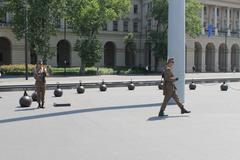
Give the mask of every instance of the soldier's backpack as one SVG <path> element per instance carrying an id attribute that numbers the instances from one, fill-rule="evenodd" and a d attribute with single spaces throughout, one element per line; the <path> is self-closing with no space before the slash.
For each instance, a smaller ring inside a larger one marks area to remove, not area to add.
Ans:
<path id="1" fill-rule="evenodd" d="M 165 75 L 166 68 L 164 66 L 162 69 L 161 67 L 160 74 L 162 75 L 162 79 L 164 79 Z"/>

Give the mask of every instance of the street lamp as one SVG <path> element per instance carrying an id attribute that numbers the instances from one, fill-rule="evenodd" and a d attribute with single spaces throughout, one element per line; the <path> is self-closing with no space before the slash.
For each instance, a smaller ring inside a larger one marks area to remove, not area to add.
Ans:
<path id="1" fill-rule="evenodd" d="M 28 80 L 28 42 L 27 38 L 28 26 L 28 22 L 27 22 L 28 20 L 27 15 L 28 17 L 27 12 L 27 3 L 28 2 L 24 1 L 24 8 L 25 8 L 24 10 L 25 14 L 24 12 L 25 18 L 25 29 L 24 33 L 25 45 L 25 79 Z"/>
<path id="2" fill-rule="evenodd" d="M 64 75 L 66 75 L 66 70 L 67 64 L 67 60 L 64 60 Z"/>
<path id="3" fill-rule="evenodd" d="M 226 28 L 225 35 L 225 41 L 224 54 L 225 52 L 224 58 L 224 62 L 227 55 L 227 40 L 228 32 L 229 28 Z M 227 71 L 227 68 L 225 68 L 225 71 Z M 228 66 L 226 65 L 225 65 L 226 67 Z"/>

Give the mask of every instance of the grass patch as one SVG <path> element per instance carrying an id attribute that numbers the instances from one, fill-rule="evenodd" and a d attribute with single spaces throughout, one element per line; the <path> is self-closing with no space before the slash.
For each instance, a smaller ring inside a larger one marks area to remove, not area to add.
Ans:
<path id="1" fill-rule="evenodd" d="M 112 68 L 102 67 L 96 68 L 98 67 L 89 67 L 85 68 L 85 75 L 98 75 L 96 74 L 105 75 L 114 75 L 119 74 L 119 75 L 138 74 L 145 74 L 146 72 L 147 71 L 143 68 L 137 67 L 130 68 L 126 67 L 116 67 Z M 73 75 L 79 75 L 80 67 L 71 67 L 64 69 L 66 68 L 62 68 L 47 66 L 48 71 L 50 75 Z M 21 64 L 17 65 L 2 65 L 0 68 L 1 71 L 6 75 L 25 75 L 25 66 L 24 64 Z M 29 75 L 33 75 L 33 70 L 34 72 L 35 65 L 28 64 L 29 71 Z"/>

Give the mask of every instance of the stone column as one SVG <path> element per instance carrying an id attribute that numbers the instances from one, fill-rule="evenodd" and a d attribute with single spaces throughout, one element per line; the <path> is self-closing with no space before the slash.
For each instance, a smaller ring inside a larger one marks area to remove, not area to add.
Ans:
<path id="1" fill-rule="evenodd" d="M 216 47 L 216 51 L 214 57 L 215 55 L 215 62 L 214 65 L 215 63 L 214 70 L 215 72 L 219 72 L 219 49 L 220 48 Z"/>
<path id="2" fill-rule="evenodd" d="M 218 36 L 218 28 L 217 24 L 218 20 L 217 10 L 218 10 L 217 6 L 215 6 L 215 9 L 214 20 L 215 34 L 215 36 Z"/>
<path id="3" fill-rule="evenodd" d="M 204 17 L 204 5 L 203 5 L 201 14 L 201 18 L 202 28 L 202 35 L 205 35 L 204 20 L 205 18 Z"/>
<path id="4" fill-rule="evenodd" d="M 231 36 L 230 21 L 230 8 L 227 8 L 227 28 L 228 36 Z"/>
<path id="5" fill-rule="evenodd" d="M 169 16 L 168 43 L 168 57 L 173 57 L 175 60 L 174 70 L 173 71 L 175 76 L 179 78 L 179 79 L 176 83 L 177 89 L 178 87 L 177 93 L 179 96 L 181 102 L 185 102 L 185 0 L 170 0 L 169 3 Z"/>
<path id="6" fill-rule="evenodd" d="M 238 19 L 238 31 L 240 37 L 240 10 L 238 10 L 239 14 Z"/>
<path id="7" fill-rule="evenodd" d="M 203 46 L 202 51 L 202 62 L 201 60 L 202 65 L 201 68 L 202 66 L 201 72 L 206 72 L 206 58 L 205 60 L 206 56 L 206 50 Z"/>
<path id="8" fill-rule="evenodd" d="M 231 72 L 231 48 L 227 46 L 227 72 Z"/>

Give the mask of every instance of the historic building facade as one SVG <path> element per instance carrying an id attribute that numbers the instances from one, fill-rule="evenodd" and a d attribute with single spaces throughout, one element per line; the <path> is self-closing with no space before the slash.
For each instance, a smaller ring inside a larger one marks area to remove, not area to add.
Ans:
<path id="1" fill-rule="evenodd" d="M 240 67 L 240 15 L 240 1 L 236 0 L 199 0 L 203 5 L 202 11 L 200 14 L 202 21 L 202 35 L 195 39 L 186 36 L 186 72 L 192 72 L 192 67 L 195 66 L 197 72 L 212 72 L 239 71 Z M 151 0 L 132 0 L 132 6 L 128 18 L 122 19 L 107 23 L 101 30 L 97 38 L 102 42 L 104 53 L 100 62 L 96 66 L 148 66 L 153 68 L 155 64 L 154 56 L 151 52 L 151 47 L 146 41 L 147 35 L 152 28 L 156 27 L 155 21 L 151 18 L 150 13 L 152 8 L 152 4 Z M 46 62 L 54 66 L 62 66 L 66 65 L 71 66 L 80 66 L 81 62 L 77 54 L 73 49 L 74 44 L 78 37 L 73 34 L 69 28 L 64 33 L 64 22 L 60 21 L 58 28 L 58 34 L 50 39 L 51 48 L 56 54 L 50 59 Z M 24 49 L 24 40 L 17 41 L 10 28 L 9 23 L 11 20 L 11 15 L 7 13 L 2 17 L 0 19 L 0 65 L 5 64 L 20 64 L 25 62 Z M 126 51 L 126 46 L 123 41 L 124 36 L 130 32 L 134 32 L 136 39 L 135 43 L 137 48 L 136 53 L 129 55 Z M 36 63 L 38 57 L 34 51 L 29 51 L 28 60 L 29 63 Z M 213 35 L 209 37 L 208 32 L 209 26 L 212 26 L 213 31 Z"/>
<path id="2" fill-rule="evenodd" d="M 192 66 L 195 66 L 197 72 L 222 72 L 239 71 L 240 67 L 240 14 L 240 1 L 236 0 L 199 0 L 203 5 L 201 14 L 202 28 L 202 35 L 195 39 L 190 38 L 186 38 L 186 45 L 187 50 L 186 55 L 186 68 L 187 72 L 192 72 Z M 208 29 L 213 30 L 213 35 L 209 37 Z M 213 26 L 210 28 L 208 27 Z"/>

